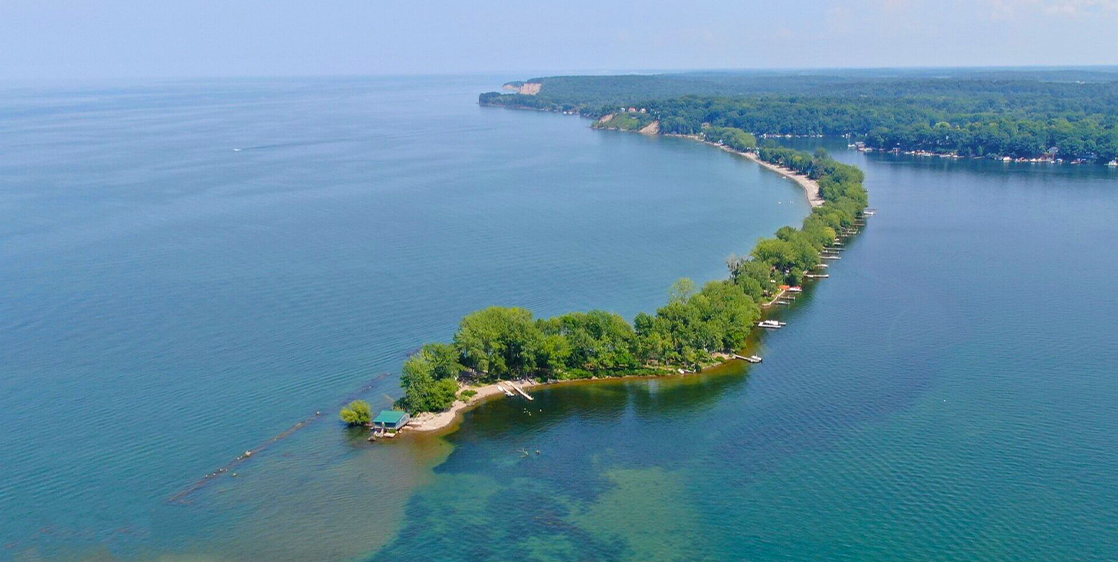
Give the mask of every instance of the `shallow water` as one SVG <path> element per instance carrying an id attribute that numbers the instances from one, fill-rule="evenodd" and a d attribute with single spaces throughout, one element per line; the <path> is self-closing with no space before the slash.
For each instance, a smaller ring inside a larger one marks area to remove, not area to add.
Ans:
<path id="1" fill-rule="evenodd" d="M 745 161 L 688 141 L 591 131 L 584 120 L 547 114 L 479 108 L 476 93 L 495 88 L 508 77 L 356 80 L 258 80 L 4 89 L 0 94 L 0 407 L 0 559 L 143 558 L 341 560 L 366 556 L 393 538 L 416 489 L 439 485 L 433 468 L 453 449 L 444 439 L 373 448 L 334 421 L 339 403 L 370 384 L 364 396 L 382 407 L 398 394 L 395 372 L 407 353 L 424 342 L 449 337 L 462 314 L 492 304 L 529 306 L 542 315 L 599 307 L 630 316 L 663 303 L 669 283 L 684 275 L 700 281 L 724 276 L 723 258 L 808 212 L 799 188 Z M 258 453 L 175 505 L 166 501 L 251 448 Z M 324 415 L 289 438 L 260 450 L 271 438 L 319 410 Z"/>

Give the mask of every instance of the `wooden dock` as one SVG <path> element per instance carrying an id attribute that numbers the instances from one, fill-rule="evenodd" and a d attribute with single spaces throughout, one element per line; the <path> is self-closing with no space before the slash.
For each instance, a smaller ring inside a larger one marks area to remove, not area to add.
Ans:
<path id="1" fill-rule="evenodd" d="M 509 383 L 513 390 L 514 390 L 518 393 L 525 398 L 530 401 L 535 399 L 518 386 L 514 384 Z"/>

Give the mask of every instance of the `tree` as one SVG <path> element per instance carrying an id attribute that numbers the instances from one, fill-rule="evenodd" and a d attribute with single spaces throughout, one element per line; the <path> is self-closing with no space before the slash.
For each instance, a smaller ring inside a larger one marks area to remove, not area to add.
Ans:
<path id="1" fill-rule="evenodd" d="M 669 290 L 669 298 L 670 302 L 685 302 L 695 293 L 695 282 L 688 278 L 681 278 L 672 284 Z"/>
<path id="2" fill-rule="evenodd" d="M 433 378 L 437 380 L 448 378 L 457 378 L 465 368 L 461 363 L 458 350 L 452 344 L 438 343 L 424 344 L 419 353 L 430 365 Z"/>
<path id="3" fill-rule="evenodd" d="M 593 310 L 586 313 L 571 313 L 538 322 L 540 329 L 545 335 L 545 340 L 560 338 L 565 342 L 563 364 L 566 368 L 593 371 L 638 367 L 636 344 L 636 335 L 632 327 L 619 315 L 601 310 Z M 542 366 L 541 358 L 537 357 L 537 365 Z"/>
<path id="4" fill-rule="evenodd" d="M 731 281 L 711 281 L 704 286 L 700 294 L 709 305 L 704 316 L 717 349 L 731 351 L 744 347 L 747 338 L 754 323 L 760 316 L 760 309 L 756 303 L 742 288 Z"/>
<path id="5" fill-rule="evenodd" d="M 459 329 L 454 337 L 454 344 L 461 356 L 462 364 L 494 379 L 523 377 L 531 373 L 536 367 L 532 351 L 539 349 L 542 334 L 533 321 L 531 312 L 522 308 L 510 308 L 494 306 L 471 313 L 462 320 Z"/>
<path id="6" fill-rule="evenodd" d="M 368 402 L 361 400 L 354 400 L 347 406 L 342 409 L 340 413 L 340 417 L 342 421 L 351 426 L 368 425 L 372 421 L 371 408 Z"/>
<path id="7" fill-rule="evenodd" d="M 753 257 L 757 260 L 771 264 L 779 269 L 784 269 L 796 262 L 796 254 L 795 249 L 792 244 L 784 240 L 775 239 L 761 239 L 755 247 L 752 253 Z"/>
<path id="8" fill-rule="evenodd" d="M 437 353 L 430 352 L 426 348 L 408 359 L 402 367 L 401 384 L 406 391 L 402 401 L 403 406 L 412 412 L 443 411 L 453 405 L 459 387 L 456 374 L 452 376 L 445 375 L 446 365 L 440 364 L 440 358 Z"/>

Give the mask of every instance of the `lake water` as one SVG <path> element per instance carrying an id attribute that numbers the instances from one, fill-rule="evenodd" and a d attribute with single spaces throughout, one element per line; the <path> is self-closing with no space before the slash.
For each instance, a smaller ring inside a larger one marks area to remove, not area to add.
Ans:
<path id="1" fill-rule="evenodd" d="M 599 306 L 629 316 L 662 303 L 669 282 L 684 275 L 700 281 L 724 276 L 723 257 L 809 212 L 799 188 L 738 158 L 689 141 L 593 131 L 580 118 L 476 107 L 476 96 L 510 77 L 310 81 L 238 81 L 4 89 L 0 105 L 0 559 L 331 560 L 974 560 L 1111 560 L 1118 551 L 1118 345 L 1118 300 L 1108 297 L 1118 272 L 1118 172 L 1097 167 L 1050 167 L 859 154 L 825 141 L 838 158 L 863 167 L 877 216 L 805 299 L 784 315 L 789 327 L 763 337 L 764 364 L 695 377 L 568 386 L 536 391 L 536 402 L 496 400 L 468 414 L 462 429 L 448 436 L 372 445 L 334 421 L 339 403 L 360 394 L 382 407 L 398 394 L 395 373 L 407 353 L 425 341 L 448 338 L 462 314 L 489 304 L 525 305 L 544 315 Z M 258 454 L 173 503 L 167 501 L 250 448 Z M 312 422 L 275 444 L 268 441 L 304 418 Z"/>
<path id="2" fill-rule="evenodd" d="M 336 423 L 338 405 L 358 392 L 380 407 L 399 395 L 396 372 L 407 353 L 425 342 L 449 338 L 464 313 L 493 304 L 528 306 L 542 315 L 601 307 L 630 317 L 665 302 L 669 283 L 684 275 L 703 280 L 725 276 L 724 257 L 808 212 L 798 189 L 751 163 L 687 141 L 595 132 L 578 118 L 477 107 L 477 93 L 497 88 L 508 76 L 430 79 L 168 83 L 91 88 L 7 89 L 0 98 L 0 288 L 0 463 L 0 556 L 76 557 L 109 554 L 133 559 L 172 553 L 239 559 L 345 559 L 363 555 L 388 539 L 413 490 L 431 477 L 433 464 L 451 449 L 441 441 L 418 447 L 371 447 Z M 178 506 L 167 499 L 318 410 L 323 418 L 257 455 Z"/>

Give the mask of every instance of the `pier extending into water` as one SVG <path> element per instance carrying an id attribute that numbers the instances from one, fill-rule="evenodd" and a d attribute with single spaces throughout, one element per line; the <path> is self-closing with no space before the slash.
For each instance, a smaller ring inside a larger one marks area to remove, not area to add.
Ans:
<path id="1" fill-rule="evenodd" d="M 521 388 L 513 383 L 510 382 L 509 384 L 512 388 L 512 389 L 523 397 L 530 401 L 535 399 Z"/>

